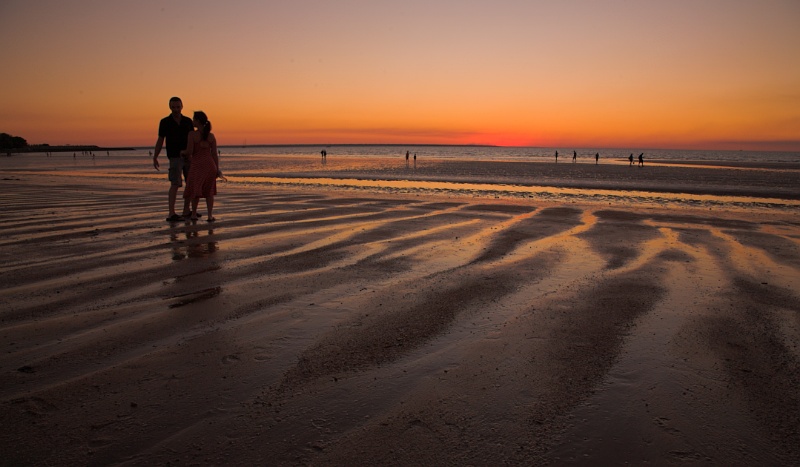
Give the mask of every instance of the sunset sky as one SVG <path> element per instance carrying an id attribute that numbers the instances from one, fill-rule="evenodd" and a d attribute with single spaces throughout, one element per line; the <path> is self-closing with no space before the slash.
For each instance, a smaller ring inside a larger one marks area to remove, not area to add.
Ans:
<path id="1" fill-rule="evenodd" d="M 158 120 L 169 113 L 168 99 L 175 94 L 183 99 L 185 115 L 203 109 L 209 116 L 220 144 L 359 143 L 493 144 L 523 146 L 800 150 L 800 0 L 585 0 L 536 1 L 532 0 L 345 0 L 229 1 L 1 0 L 0 9 L 0 131 L 27 139 L 29 143 L 151 146 L 156 141 Z"/>

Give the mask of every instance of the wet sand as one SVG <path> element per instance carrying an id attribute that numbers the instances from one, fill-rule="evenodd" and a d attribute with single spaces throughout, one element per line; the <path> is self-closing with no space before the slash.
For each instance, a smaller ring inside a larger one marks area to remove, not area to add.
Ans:
<path id="1" fill-rule="evenodd" d="M 392 181 L 406 184 L 405 191 L 411 192 L 422 183 L 448 183 L 454 186 L 446 188 L 476 192 L 469 186 L 476 183 L 493 184 L 495 190 L 505 190 L 509 185 L 526 188 L 525 197 L 532 189 L 540 194 L 557 189 L 578 189 L 591 190 L 591 196 L 615 195 L 624 197 L 634 192 L 742 197 L 800 201 L 800 163 L 753 162 L 749 163 L 672 161 L 647 162 L 644 167 L 630 166 L 626 160 L 604 160 L 599 166 L 592 163 L 554 163 L 507 161 L 463 161 L 451 159 L 426 159 L 406 165 L 389 158 L 344 157 L 331 159 L 323 165 L 307 157 L 281 157 L 268 159 L 267 163 L 254 162 L 262 158 L 255 158 L 249 169 L 235 171 L 233 175 L 242 181 L 255 182 L 266 179 L 275 182 L 282 180 L 323 178 L 331 180 Z"/>
<path id="2" fill-rule="evenodd" d="M 224 465 L 452 465 L 635 464 L 798 465 L 800 458 L 800 217 L 794 209 L 729 209 L 572 198 L 569 202 L 532 198 L 304 186 L 220 184 L 215 223 L 164 223 L 167 183 L 157 180 L 18 173 L 1 180 L 0 353 L 0 450 L 4 465 Z"/>

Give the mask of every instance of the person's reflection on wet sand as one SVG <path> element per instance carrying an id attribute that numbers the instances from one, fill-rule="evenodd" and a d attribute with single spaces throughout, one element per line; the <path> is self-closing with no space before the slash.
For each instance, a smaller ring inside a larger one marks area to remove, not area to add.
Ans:
<path id="1" fill-rule="evenodd" d="M 184 242 L 179 239 L 179 235 L 173 231 L 170 235 L 170 242 L 172 245 L 172 259 L 175 261 L 179 261 L 187 257 Z"/>
<path id="2" fill-rule="evenodd" d="M 172 244 L 172 260 L 179 261 L 188 258 L 204 258 L 214 253 L 218 250 L 218 243 L 214 238 L 214 230 L 209 228 L 207 235 L 201 235 L 200 230 L 188 230 L 184 232 L 185 240 L 181 239 L 179 233 L 175 232 L 170 234 L 170 240 Z"/>

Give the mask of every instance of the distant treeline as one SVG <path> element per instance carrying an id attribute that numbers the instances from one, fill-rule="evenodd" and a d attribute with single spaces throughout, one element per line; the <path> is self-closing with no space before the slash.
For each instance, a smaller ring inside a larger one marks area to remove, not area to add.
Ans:
<path id="1" fill-rule="evenodd" d="M 28 147 L 28 143 L 24 138 L 17 136 L 13 136 L 9 134 L 5 133 L 0 133 L 0 149 L 5 151 L 23 149 Z"/>
<path id="2" fill-rule="evenodd" d="M 95 145 L 63 145 L 53 146 L 46 144 L 29 145 L 24 138 L 4 133 L 0 133 L 0 152 L 11 153 L 54 152 L 82 152 L 105 151 L 133 150 L 132 148 L 112 147 L 102 147 Z"/>
<path id="3" fill-rule="evenodd" d="M 133 148 L 121 147 L 102 147 L 95 145 L 71 145 L 51 146 L 47 144 L 43 144 L 39 145 L 31 145 L 24 149 L 20 150 L 15 150 L 12 152 L 23 152 L 27 153 L 34 152 L 82 152 L 105 151 L 114 151 L 133 150 Z"/>

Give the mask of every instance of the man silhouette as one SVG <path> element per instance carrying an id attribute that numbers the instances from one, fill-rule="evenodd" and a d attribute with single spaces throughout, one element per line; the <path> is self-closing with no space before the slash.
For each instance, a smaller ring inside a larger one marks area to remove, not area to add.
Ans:
<path id="1" fill-rule="evenodd" d="M 183 104 L 180 98 L 172 97 L 169 101 L 171 114 L 160 121 L 157 139 L 153 155 L 153 165 L 156 170 L 160 170 L 160 165 L 158 161 L 158 157 L 165 142 L 167 155 L 169 162 L 168 178 L 171 184 L 168 194 L 169 215 L 166 220 L 170 222 L 182 221 L 184 216 L 190 215 L 189 199 L 184 200 L 183 216 L 178 215 L 175 211 L 175 206 L 178 190 L 182 185 L 183 178 L 188 175 L 189 167 L 189 162 L 180 156 L 180 152 L 186 148 L 188 135 L 194 128 L 191 118 L 182 115 Z"/>

